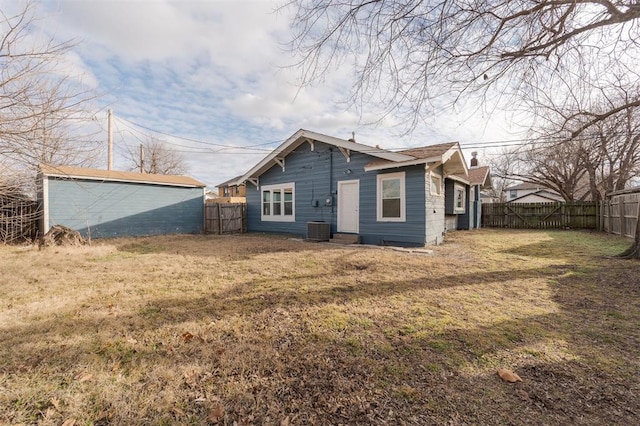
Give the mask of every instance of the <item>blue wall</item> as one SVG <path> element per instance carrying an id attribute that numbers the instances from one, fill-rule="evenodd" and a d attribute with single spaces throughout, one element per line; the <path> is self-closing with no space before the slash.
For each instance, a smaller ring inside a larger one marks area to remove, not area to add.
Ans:
<path id="1" fill-rule="evenodd" d="M 203 231 L 204 200 L 202 188 L 177 187 L 134 183 L 67 179 L 48 177 L 48 226 L 63 225 L 79 231 L 83 235 L 91 238 L 186 233 L 199 233 Z"/>
<path id="2" fill-rule="evenodd" d="M 377 172 L 364 172 L 364 166 L 376 158 L 362 153 L 352 152 L 349 164 L 336 146 L 315 142 L 315 148 L 312 152 L 308 143 L 302 144 L 285 158 L 285 172 L 277 164 L 258 178 L 260 186 L 264 185 L 295 182 L 295 222 L 261 222 L 261 195 L 254 185 L 247 183 L 247 191 L 248 231 L 253 232 L 265 232 L 288 233 L 300 236 L 306 236 L 307 221 L 322 221 L 330 223 L 332 234 L 337 232 L 337 180 L 360 180 L 359 234 L 363 244 L 375 244 L 425 245 L 425 170 L 423 165 L 380 171 L 381 174 L 405 171 L 406 201 L 406 222 L 376 222 L 376 198 Z M 332 198 L 332 206 L 325 206 L 325 198 Z"/>

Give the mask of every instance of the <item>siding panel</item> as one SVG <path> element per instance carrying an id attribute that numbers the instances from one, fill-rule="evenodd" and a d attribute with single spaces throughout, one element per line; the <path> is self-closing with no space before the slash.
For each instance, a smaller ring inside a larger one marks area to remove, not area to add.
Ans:
<path id="1" fill-rule="evenodd" d="M 150 235 L 174 233 L 201 233 L 203 228 L 204 205 L 202 188 L 175 187 L 134 183 L 65 179 L 48 177 L 48 226 L 63 225 L 77 230 L 82 234 L 93 238 L 108 237 Z"/>

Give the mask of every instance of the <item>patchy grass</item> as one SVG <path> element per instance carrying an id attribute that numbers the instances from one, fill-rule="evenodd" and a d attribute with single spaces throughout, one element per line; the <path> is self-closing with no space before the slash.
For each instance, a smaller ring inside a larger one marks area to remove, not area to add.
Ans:
<path id="1" fill-rule="evenodd" d="M 413 424 L 631 424 L 640 416 L 640 373 L 637 353 L 640 348 L 640 263 L 606 258 L 624 249 L 629 242 L 597 233 L 483 230 L 453 233 L 429 256 L 394 251 L 307 243 L 271 236 L 174 236 L 99 241 L 88 247 L 38 249 L 0 246 L 2 273 L 0 322 L 0 423 L 58 425 L 69 419 L 78 424 Z M 514 385 L 500 381 L 495 371 L 502 366 L 516 371 L 524 381 Z"/>

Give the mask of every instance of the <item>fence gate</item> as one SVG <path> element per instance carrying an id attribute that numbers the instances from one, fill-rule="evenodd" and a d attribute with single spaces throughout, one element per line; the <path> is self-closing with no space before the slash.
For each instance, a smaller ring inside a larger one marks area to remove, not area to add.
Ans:
<path id="1" fill-rule="evenodd" d="M 246 203 L 211 203 L 205 205 L 205 233 L 220 234 L 239 233 L 246 232 Z"/>

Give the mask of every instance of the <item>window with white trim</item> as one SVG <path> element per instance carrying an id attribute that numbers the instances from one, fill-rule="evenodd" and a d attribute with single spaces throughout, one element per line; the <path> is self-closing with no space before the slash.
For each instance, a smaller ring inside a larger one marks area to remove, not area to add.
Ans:
<path id="1" fill-rule="evenodd" d="M 466 211 L 465 204 L 466 192 L 464 186 L 455 184 L 454 187 L 454 211 L 457 213 L 463 213 Z"/>
<path id="2" fill-rule="evenodd" d="M 431 195 L 438 195 L 438 196 L 442 195 L 442 184 L 441 177 L 435 174 L 431 174 L 431 185 L 430 189 Z"/>
<path id="3" fill-rule="evenodd" d="M 262 197 L 262 201 L 261 220 L 266 221 L 272 221 L 291 222 L 295 221 L 295 183 L 284 183 L 286 184 L 263 185 L 261 189 Z"/>
<path id="4" fill-rule="evenodd" d="M 377 175 L 377 221 L 402 222 L 406 221 L 406 217 L 405 176 L 405 172 L 382 174 Z"/>

